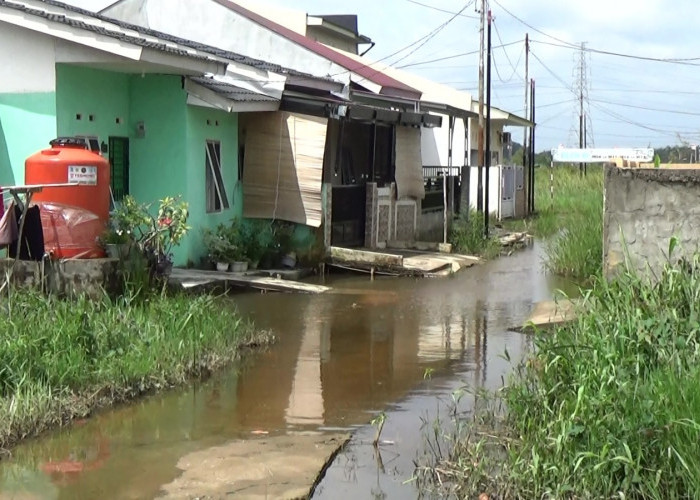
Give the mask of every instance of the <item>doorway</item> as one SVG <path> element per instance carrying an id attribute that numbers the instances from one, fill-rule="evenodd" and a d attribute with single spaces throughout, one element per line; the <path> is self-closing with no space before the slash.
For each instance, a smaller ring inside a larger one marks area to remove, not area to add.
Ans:
<path id="1" fill-rule="evenodd" d="M 129 194 L 129 139 L 126 137 L 115 137 L 109 136 L 109 161 L 111 168 L 110 182 L 113 200 L 117 202 L 122 200 L 125 196 Z"/>

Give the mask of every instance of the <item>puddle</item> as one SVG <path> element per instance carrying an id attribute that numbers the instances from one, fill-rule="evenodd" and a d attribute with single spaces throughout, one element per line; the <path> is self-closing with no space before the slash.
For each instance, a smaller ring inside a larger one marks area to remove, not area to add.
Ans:
<path id="1" fill-rule="evenodd" d="M 541 273 L 541 247 L 537 246 L 465 271 L 449 279 L 379 278 L 372 282 L 368 276 L 335 275 L 325 280 L 335 291 L 320 295 L 282 294 L 249 294 L 232 296 L 230 302 L 262 328 L 272 328 L 279 340 L 269 351 L 250 356 L 242 365 L 214 377 L 206 383 L 163 394 L 101 414 L 66 429 L 32 440 L 14 449 L 12 459 L 0 463 L 0 498 L 51 498 L 64 499 L 121 498 L 153 498 L 165 493 L 164 487 L 186 475 L 177 465 L 184 457 L 237 440 L 300 434 L 323 435 L 357 431 L 348 447 L 336 457 L 316 491 L 314 498 L 414 498 L 417 493 L 412 482 L 413 461 L 420 450 L 422 419 L 432 418 L 439 398 L 449 398 L 452 391 L 464 384 L 497 388 L 511 365 L 501 356 L 506 348 L 514 359 L 527 350 L 528 336 L 508 331 L 526 319 L 534 303 L 551 298 L 553 288 L 567 288 L 566 283 L 552 283 Z M 370 443 L 376 430 L 366 424 L 382 410 L 388 414 L 381 438 L 393 444 L 383 446 L 379 461 Z"/>

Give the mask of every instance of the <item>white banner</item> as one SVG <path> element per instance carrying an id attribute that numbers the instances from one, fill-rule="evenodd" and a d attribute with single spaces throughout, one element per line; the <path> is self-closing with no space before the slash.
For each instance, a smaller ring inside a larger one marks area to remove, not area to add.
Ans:
<path id="1" fill-rule="evenodd" d="M 596 163 L 612 161 L 616 159 L 620 159 L 639 162 L 649 162 L 653 160 L 654 152 L 654 148 L 602 148 L 604 149 L 590 148 L 584 149 L 560 147 L 552 150 L 553 161 L 558 162 L 585 163 Z"/>

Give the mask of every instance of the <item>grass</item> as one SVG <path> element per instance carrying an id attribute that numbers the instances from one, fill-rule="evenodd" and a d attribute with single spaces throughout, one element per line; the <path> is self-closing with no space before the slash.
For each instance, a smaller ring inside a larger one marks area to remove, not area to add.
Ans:
<path id="1" fill-rule="evenodd" d="M 0 446 L 6 447 L 23 438 L 78 417 L 84 417 L 96 408 L 132 398 L 145 392 L 184 383 L 190 378 L 203 376 L 233 360 L 241 347 L 268 342 L 266 335 L 257 333 L 250 324 L 209 296 L 127 295 L 117 299 L 104 298 L 100 303 L 84 298 L 68 300 L 45 296 L 35 290 L 11 290 L 11 298 L 0 303 L 0 332 Z"/>
<path id="2" fill-rule="evenodd" d="M 700 256 L 691 261 L 670 265 L 653 281 L 629 271 L 614 282 L 597 281 L 585 297 L 585 306 L 575 323 L 535 335 L 535 353 L 516 373 L 500 395 L 508 411 L 498 425 L 475 437 L 477 425 L 462 426 L 469 431 L 461 434 L 449 456 L 431 470 L 439 470 L 459 498 L 473 497 L 485 491 L 493 498 L 566 498 L 673 499 L 700 498 L 700 392 L 696 389 L 700 375 Z"/>
<path id="3" fill-rule="evenodd" d="M 508 222 L 509 229 L 525 230 L 545 240 L 547 258 L 545 264 L 550 272 L 584 282 L 601 274 L 602 266 L 603 204 L 603 168 L 599 166 L 588 166 L 586 177 L 581 177 L 577 166 L 555 166 L 554 169 L 541 167 L 536 169 L 535 186 L 536 206 L 537 212 L 536 216 L 525 221 Z M 554 173 L 553 196 L 550 191 L 550 176 Z"/>
<path id="4" fill-rule="evenodd" d="M 484 215 L 475 211 L 471 210 L 466 221 L 462 216 L 455 220 L 450 228 L 449 237 L 449 241 L 453 247 L 453 251 L 457 253 L 480 256 L 489 259 L 498 255 L 501 250 L 501 246 L 497 238 L 492 233 L 489 238 L 484 238 Z"/>

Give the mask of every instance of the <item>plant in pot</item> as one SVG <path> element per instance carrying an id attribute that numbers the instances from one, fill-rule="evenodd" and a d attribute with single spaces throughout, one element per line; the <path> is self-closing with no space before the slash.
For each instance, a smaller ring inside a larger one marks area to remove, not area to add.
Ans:
<path id="1" fill-rule="evenodd" d="M 209 257 L 216 265 L 216 269 L 221 272 L 228 271 L 230 262 L 232 255 L 232 246 L 227 235 L 227 227 L 223 224 L 219 224 L 215 230 L 204 228 L 204 244 L 207 249 Z"/>
<path id="2" fill-rule="evenodd" d="M 104 248 L 109 258 L 116 258 L 120 259 L 125 258 L 128 254 L 130 245 L 132 241 L 130 231 L 118 228 L 111 222 L 99 239 L 101 246 Z"/>
<path id="3" fill-rule="evenodd" d="M 246 247 L 248 240 L 246 232 L 242 223 L 238 218 L 232 220 L 226 229 L 226 237 L 230 245 L 230 256 L 231 270 L 234 272 L 243 272 L 248 270 L 248 262 L 246 252 Z"/>
<path id="4" fill-rule="evenodd" d="M 258 219 L 246 219 L 241 223 L 240 232 L 240 243 L 244 256 L 248 260 L 250 268 L 256 269 L 261 262 L 265 263 L 265 259 L 274 249 L 275 244 L 274 235 L 274 230 L 270 221 Z"/>

